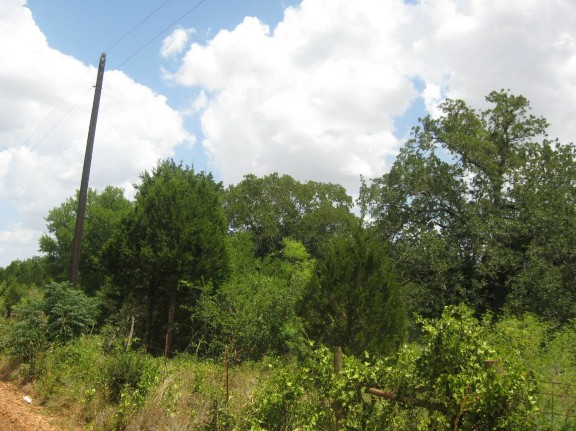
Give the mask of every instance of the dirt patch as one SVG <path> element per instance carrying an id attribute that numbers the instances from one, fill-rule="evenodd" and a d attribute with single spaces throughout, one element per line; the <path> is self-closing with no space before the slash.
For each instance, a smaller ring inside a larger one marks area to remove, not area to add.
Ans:
<path id="1" fill-rule="evenodd" d="M 60 431 L 60 429 L 50 424 L 54 422 L 54 418 L 44 412 L 41 407 L 35 404 L 33 398 L 31 404 L 26 402 L 23 398 L 29 395 L 16 385 L 8 382 L 4 382 L 0 381 L 0 430 L 5 431 Z"/>

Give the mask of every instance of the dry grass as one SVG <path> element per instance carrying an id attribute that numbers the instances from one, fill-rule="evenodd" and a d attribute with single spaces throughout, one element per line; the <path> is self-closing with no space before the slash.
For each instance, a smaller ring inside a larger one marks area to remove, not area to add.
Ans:
<path id="1" fill-rule="evenodd" d="M 171 361 L 163 372 L 160 380 L 154 389 L 149 393 L 144 406 L 130 421 L 127 427 L 127 431 L 144 431 L 148 430 L 169 431 L 179 431 L 210 428 L 210 423 L 217 421 L 216 416 L 224 410 L 237 417 L 244 411 L 250 402 L 255 388 L 262 377 L 262 372 L 252 365 L 245 365 L 232 368 L 229 373 L 230 399 L 226 403 L 226 382 L 224 366 L 218 363 L 200 362 L 192 359 L 180 358 Z"/>

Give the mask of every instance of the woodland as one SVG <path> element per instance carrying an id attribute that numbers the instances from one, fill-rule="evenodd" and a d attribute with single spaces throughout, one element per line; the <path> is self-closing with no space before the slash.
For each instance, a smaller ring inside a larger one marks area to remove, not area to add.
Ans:
<path id="1" fill-rule="evenodd" d="M 48 408 L 69 410 L 71 423 L 95 430 L 576 430 L 576 146 L 550 138 L 546 119 L 532 114 L 528 99 L 502 90 L 488 94 L 486 109 L 475 109 L 462 100 L 445 100 L 439 116 L 420 118 L 387 174 L 363 180 L 356 200 L 339 184 L 299 181 L 285 174 L 247 175 L 238 183 L 225 187 L 209 174 L 167 159 L 141 174 L 132 202 L 116 187 L 89 191 L 78 283 L 75 288 L 68 283 L 77 201 L 74 195 L 46 215 L 46 231 L 39 243 L 40 255 L 0 268 L 0 374 L 30 386 Z M 334 347 L 342 349 L 342 366 L 334 367 Z"/>

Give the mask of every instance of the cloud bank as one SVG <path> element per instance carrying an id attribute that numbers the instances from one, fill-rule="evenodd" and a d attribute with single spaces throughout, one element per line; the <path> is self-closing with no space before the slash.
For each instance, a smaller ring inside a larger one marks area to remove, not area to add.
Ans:
<path id="1" fill-rule="evenodd" d="M 430 113 L 434 113 L 438 103 L 445 97 L 463 98 L 477 106 L 482 106 L 484 98 L 491 90 L 507 89 L 530 98 L 535 114 L 546 116 L 552 123 L 551 134 L 570 141 L 576 134 L 576 122 L 571 120 L 576 113 L 576 3 L 568 0 L 422 0 L 416 3 L 397 0 L 303 0 L 300 6 L 286 9 L 283 19 L 273 30 L 256 18 L 248 17 L 231 31 L 223 30 L 205 44 L 192 43 L 178 67 L 166 77 L 178 85 L 203 89 L 206 93 L 201 118 L 204 146 L 213 166 L 227 183 L 234 183 L 247 173 L 264 174 L 275 171 L 291 174 L 297 178 L 337 182 L 345 185 L 353 194 L 357 189 L 360 174 L 372 178 L 386 172 L 404 137 L 398 136 L 396 126 L 412 104 L 420 100 Z"/>

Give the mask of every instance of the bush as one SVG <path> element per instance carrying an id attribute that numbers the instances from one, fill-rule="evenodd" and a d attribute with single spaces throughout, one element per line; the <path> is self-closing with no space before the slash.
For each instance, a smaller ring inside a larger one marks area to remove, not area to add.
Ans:
<path id="1" fill-rule="evenodd" d="M 52 340 L 61 341 L 65 342 L 82 334 L 88 333 L 96 322 L 96 318 L 98 310 L 96 300 L 87 296 L 84 292 L 69 287 L 68 283 L 58 283 L 52 282 L 45 287 L 44 296 L 42 303 L 42 307 L 48 318 L 49 335 Z"/>
<path id="2" fill-rule="evenodd" d="M 26 362 L 33 360 L 39 353 L 48 348 L 50 341 L 66 342 L 82 334 L 88 333 L 96 321 L 97 305 L 95 300 L 86 296 L 83 292 L 69 288 L 68 283 L 56 283 L 52 282 L 45 286 L 43 298 L 28 298 L 13 306 L 12 311 L 13 319 L 8 322 L 8 330 L 4 332 L 0 343 L 3 349 L 9 356 L 20 358 Z"/>
<path id="3" fill-rule="evenodd" d="M 13 320 L 7 321 L 7 327 L 3 334 L 1 342 L 2 350 L 11 357 L 20 359 L 26 362 L 30 362 L 48 347 L 49 332 L 48 325 L 48 317 L 45 313 L 41 302 L 37 300 L 29 300 L 13 307 Z"/>
<path id="4" fill-rule="evenodd" d="M 504 431 L 534 429 L 535 409 L 535 381 L 527 370 L 507 358 L 505 352 L 497 351 L 488 344 L 487 328 L 472 317 L 471 311 L 464 307 L 448 307 L 439 320 L 422 320 L 423 330 L 422 345 L 403 346 L 396 356 L 385 358 L 371 358 L 367 355 L 361 360 L 351 356 L 344 357 L 344 367 L 336 376 L 332 369 L 332 354 L 325 348 L 316 349 L 304 362 L 281 368 L 258 395 L 252 415 L 251 428 L 273 430 L 296 429 L 335 429 L 337 422 L 339 428 L 371 430 L 387 429 L 482 430 Z M 364 393 L 368 386 L 387 391 L 391 400 L 383 402 Z"/>

